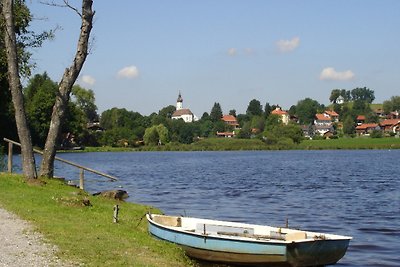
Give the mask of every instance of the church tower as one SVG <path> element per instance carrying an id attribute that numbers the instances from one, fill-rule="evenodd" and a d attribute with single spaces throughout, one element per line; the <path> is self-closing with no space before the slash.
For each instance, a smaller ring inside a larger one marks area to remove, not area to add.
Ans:
<path id="1" fill-rule="evenodd" d="M 180 110 L 183 109 L 183 98 L 181 97 L 181 93 L 179 90 L 179 93 L 176 106 L 176 110 Z"/>

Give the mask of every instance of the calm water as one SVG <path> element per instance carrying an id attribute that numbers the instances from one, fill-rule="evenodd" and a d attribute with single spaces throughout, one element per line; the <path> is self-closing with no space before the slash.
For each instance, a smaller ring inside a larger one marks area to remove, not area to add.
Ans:
<path id="1" fill-rule="evenodd" d="M 86 183 L 87 190 L 92 192 L 121 187 L 129 192 L 130 197 L 128 201 L 147 204 L 157 207 L 167 214 L 181 214 L 191 216 L 279 226 L 283 226 L 287 217 L 290 227 L 353 236 L 348 252 L 337 266 L 400 266 L 400 178 L 399 168 L 400 150 L 363 150 L 361 151 L 285 151 L 263 152 L 161 152 L 119 153 L 79 153 L 63 154 L 59 156 L 119 177 L 121 181 L 110 183 L 86 173 L 86 177 L 93 181 Z M 78 171 L 64 165 L 58 165 L 56 175 L 68 177 L 78 177 Z"/>

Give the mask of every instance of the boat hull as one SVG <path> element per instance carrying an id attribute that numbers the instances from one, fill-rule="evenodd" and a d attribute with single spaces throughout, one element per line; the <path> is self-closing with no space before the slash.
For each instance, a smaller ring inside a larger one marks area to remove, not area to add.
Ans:
<path id="1" fill-rule="evenodd" d="M 149 232 L 157 238 L 171 242 L 181 246 L 189 257 L 206 261 L 230 264 L 252 266 L 313 266 L 333 264 L 343 257 L 347 249 L 350 239 L 342 240 L 311 240 L 307 242 L 289 242 L 268 240 L 264 241 L 248 239 L 242 239 L 226 238 L 212 235 L 182 231 L 154 222 L 148 215 L 149 227 Z"/>

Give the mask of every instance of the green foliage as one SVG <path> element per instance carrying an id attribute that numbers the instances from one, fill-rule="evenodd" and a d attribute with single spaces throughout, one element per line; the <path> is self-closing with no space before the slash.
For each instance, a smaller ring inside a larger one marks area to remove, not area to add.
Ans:
<path id="1" fill-rule="evenodd" d="M 400 96 L 392 96 L 390 99 L 383 102 L 383 109 L 385 113 L 389 113 L 393 111 L 400 111 Z"/>
<path id="2" fill-rule="evenodd" d="M 158 124 L 160 125 L 150 127 L 145 130 L 145 133 L 143 137 L 144 143 L 147 145 L 160 145 L 167 144 L 169 141 L 169 134 L 168 129 L 162 124 Z"/>
<path id="3" fill-rule="evenodd" d="M 221 107 L 219 103 L 214 103 L 213 107 L 210 113 L 210 120 L 213 122 L 217 122 L 221 120 L 221 118 L 223 115 Z"/>
<path id="4" fill-rule="evenodd" d="M 15 30 L 17 37 L 17 46 L 19 70 L 22 77 L 27 77 L 31 74 L 31 70 L 34 66 L 30 59 L 32 54 L 28 51 L 30 47 L 39 47 L 47 39 L 52 38 L 54 32 L 50 31 L 37 34 L 29 30 L 28 28 L 32 18 L 30 11 L 24 1 L 14 1 Z M 17 139 L 17 134 L 14 116 L 14 111 L 11 99 L 11 96 L 7 79 L 7 68 L 6 51 L 4 48 L 4 27 L 0 27 L 0 88 L 0 139 L 7 137 L 13 139 Z M 0 24 L 4 25 L 2 16 L 0 16 Z"/>
<path id="5" fill-rule="evenodd" d="M 294 124 L 282 125 L 283 124 L 279 125 L 269 125 L 266 129 L 263 134 L 265 142 L 268 144 L 272 145 L 277 144 L 282 146 L 283 145 L 287 146 L 288 145 L 293 145 L 294 143 L 299 144 L 303 139 L 303 134 L 302 130 L 298 125 Z"/>
<path id="6" fill-rule="evenodd" d="M 249 117 L 256 116 L 261 116 L 263 113 L 262 106 L 259 100 L 254 99 L 250 101 L 246 111 L 246 115 L 251 116 Z"/>
<path id="7" fill-rule="evenodd" d="M 244 139 L 249 139 L 251 136 L 251 131 L 250 122 L 245 122 L 242 127 L 239 131 L 237 135 L 237 138 Z"/>
<path id="8" fill-rule="evenodd" d="M 159 111 L 158 115 L 164 118 L 172 119 L 170 118 L 172 118 L 172 114 L 175 112 L 176 108 L 176 107 L 172 105 L 168 105 L 170 106 L 165 107 Z"/>
<path id="9" fill-rule="evenodd" d="M 264 114 L 267 118 L 273 110 L 269 103 L 267 101 L 264 108 Z"/>
<path id="10" fill-rule="evenodd" d="M 78 85 L 75 85 L 72 90 L 72 94 L 73 98 L 72 102 L 74 102 L 77 106 L 83 113 L 85 117 L 85 121 L 87 122 L 91 122 L 98 121 L 99 117 L 97 113 L 97 107 L 95 103 L 95 97 L 94 92 L 90 89 L 86 89 Z"/>
<path id="11" fill-rule="evenodd" d="M 99 143 L 104 146 L 108 146 L 117 147 L 126 146 L 126 144 L 129 146 L 134 146 L 136 142 L 138 139 L 133 130 L 127 128 L 121 127 L 117 128 L 113 128 L 102 133 L 101 132 Z"/>
<path id="12" fill-rule="evenodd" d="M 143 140 L 146 145 L 153 146 L 158 144 L 159 142 L 159 135 L 157 130 L 157 126 L 153 126 L 148 128 L 147 128 L 143 137 Z"/>
<path id="13" fill-rule="evenodd" d="M 265 130 L 271 130 L 282 125 L 280 120 L 281 120 L 279 115 L 273 114 L 272 114 L 267 117 L 266 122 Z"/>
<path id="14" fill-rule="evenodd" d="M 347 116 L 344 121 L 343 124 L 343 130 L 344 134 L 349 135 L 354 134 L 355 130 L 355 123 L 354 119 L 350 116 Z"/>
<path id="15" fill-rule="evenodd" d="M 265 124 L 265 120 L 263 116 L 259 115 L 256 115 L 252 117 L 251 122 L 251 128 L 257 129 L 262 132 L 263 131 L 264 131 Z"/>
<path id="16" fill-rule="evenodd" d="M 208 137 L 212 135 L 213 131 L 213 123 L 209 120 L 204 120 L 202 119 L 201 123 L 200 121 L 199 132 L 199 136 L 204 137 Z"/>
<path id="17" fill-rule="evenodd" d="M 49 128 L 53 107 L 58 89 L 57 84 L 50 79 L 46 72 L 42 74 L 37 74 L 31 79 L 29 81 L 27 86 L 24 90 L 25 102 L 25 106 L 28 122 L 30 126 L 33 145 L 43 146 L 45 142 Z"/>
<path id="18" fill-rule="evenodd" d="M 352 100 L 355 101 L 360 101 L 365 102 L 369 104 L 373 102 L 375 98 L 374 93 L 374 91 L 369 89 L 365 87 L 361 88 L 356 88 L 351 91 Z"/>
<path id="19" fill-rule="evenodd" d="M 370 135 L 371 138 L 382 138 L 383 136 L 382 131 L 378 130 L 373 130 Z"/>
<path id="20" fill-rule="evenodd" d="M 316 113 L 325 111 L 324 110 L 324 106 L 319 104 L 316 100 L 313 100 L 309 98 L 304 98 L 306 99 L 298 101 L 296 107 L 296 112 L 299 120 L 301 124 L 309 124 L 313 122 Z"/>

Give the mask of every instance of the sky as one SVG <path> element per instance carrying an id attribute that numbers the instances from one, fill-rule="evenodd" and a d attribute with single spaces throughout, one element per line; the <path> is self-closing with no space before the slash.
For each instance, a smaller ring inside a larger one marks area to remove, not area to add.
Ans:
<path id="1" fill-rule="evenodd" d="M 220 104 L 224 115 L 234 108 L 238 114 L 245 113 L 250 101 L 256 99 L 262 104 L 280 105 L 284 109 L 288 109 L 302 99 L 311 98 L 322 104 L 329 104 L 329 97 L 333 88 L 351 90 L 358 87 L 367 87 L 375 92 L 375 103 L 381 103 L 400 93 L 400 1 L 396 0 L 230 0 L 204 0 L 200 1 L 176 0 L 134 0 L 98 1 L 94 0 L 93 7 L 95 14 L 90 53 L 77 81 L 79 85 L 94 91 L 99 112 L 115 107 L 122 108 L 148 115 L 170 105 L 175 105 L 179 91 L 182 95 L 184 108 L 188 108 L 200 118 L 205 111 L 209 113 L 216 102 Z M 70 9 L 47 6 L 36 0 L 26 1 L 35 18 L 32 24 L 32 30 L 39 31 L 57 28 L 54 40 L 48 41 L 40 48 L 34 49 L 32 58 L 36 65 L 35 73 L 47 72 L 54 81 L 59 81 L 65 69 L 70 66 L 75 53 L 80 27 L 80 17 Z M 70 4 L 80 8 L 80 1 L 69 0 Z"/>

